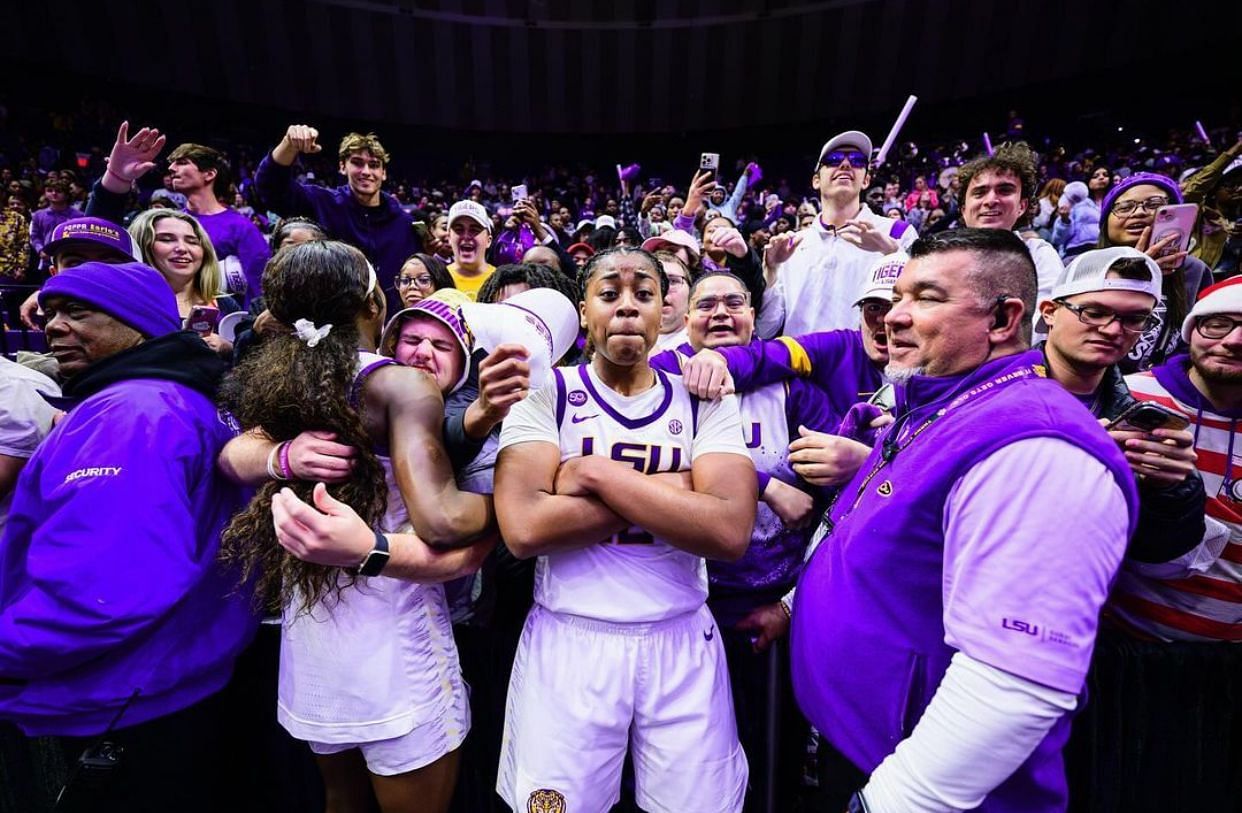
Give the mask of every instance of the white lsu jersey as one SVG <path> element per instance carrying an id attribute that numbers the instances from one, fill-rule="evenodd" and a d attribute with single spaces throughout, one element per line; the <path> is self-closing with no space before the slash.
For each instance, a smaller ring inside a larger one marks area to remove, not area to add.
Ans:
<path id="1" fill-rule="evenodd" d="M 513 407 L 503 424 L 500 448 L 531 441 L 557 443 L 563 461 L 586 454 L 605 455 L 647 474 L 687 471 L 700 454 L 731 453 L 750 457 L 744 445 L 737 401 L 732 395 L 715 402 L 700 402 L 687 392 L 680 376 L 657 371 L 655 386 L 634 396 L 622 396 L 606 386 L 589 365 L 555 370 L 554 380 Z M 551 611 L 613 622 L 652 622 L 671 618 L 697 610 L 707 600 L 706 560 L 667 543 L 634 526 L 588 547 L 538 557 L 534 601 Z"/>

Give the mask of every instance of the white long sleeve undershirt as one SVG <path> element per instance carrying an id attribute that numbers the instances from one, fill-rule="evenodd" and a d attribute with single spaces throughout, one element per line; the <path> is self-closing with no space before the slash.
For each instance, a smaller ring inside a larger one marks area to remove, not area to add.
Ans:
<path id="1" fill-rule="evenodd" d="M 1038 684 L 990 666 L 959 652 L 955 654 L 936 692 L 913 732 L 875 769 L 862 793 L 870 813 L 944 813 L 975 808 L 1026 760 L 1060 717 L 1076 708 L 1077 696 Z"/>

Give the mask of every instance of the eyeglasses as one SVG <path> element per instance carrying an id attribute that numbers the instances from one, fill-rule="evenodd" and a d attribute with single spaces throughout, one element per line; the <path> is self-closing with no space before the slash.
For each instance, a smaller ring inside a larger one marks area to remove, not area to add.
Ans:
<path id="1" fill-rule="evenodd" d="M 1154 213 L 1158 209 L 1163 206 L 1168 205 L 1168 198 L 1161 196 L 1155 196 L 1141 201 L 1130 200 L 1119 202 L 1112 207 L 1111 212 L 1121 217 L 1130 217 L 1140 206 L 1146 211 Z"/>
<path id="2" fill-rule="evenodd" d="M 1242 320 L 1237 320 L 1227 316 L 1214 315 L 1199 319 L 1195 329 L 1205 338 L 1217 340 L 1224 338 L 1242 325 Z"/>
<path id="3" fill-rule="evenodd" d="M 422 288 L 429 288 L 433 283 L 432 277 L 428 274 L 423 274 L 415 277 L 403 276 L 399 277 L 397 281 L 398 287 L 408 287 L 412 285 Z"/>
<path id="4" fill-rule="evenodd" d="M 868 318 L 875 319 L 884 317 L 892 309 L 893 303 L 879 300 L 870 300 L 862 303 L 861 308 L 864 315 Z"/>
<path id="5" fill-rule="evenodd" d="M 1152 313 L 1130 313 L 1120 314 L 1107 309 L 1094 306 L 1080 306 L 1065 302 L 1058 303 L 1075 314 L 1081 323 L 1095 327 L 1106 327 L 1114 321 L 1118 321 L 1124 331 L 1137 334 L 1142 333 L 1154 324 L 1154 319 Z"/>
<path id="6" fill-rule="evenodd" d="M 727 311 L 734 314 L 743 312 L 749 304 L 749 295 L 741 293 L 730 293 L 722 297 L 714 296 L 706 296 L 699 299 L 693 305 L 700 314 L 709 314 L 714 313 L 720 303 L 724 303 Z"/>
<path id="7" fill-rule="evenodd" d="M 686 278 L 675 274 L 666 274 L 668 281 L 669 288 L 688 285 L 688 282 Z"/>
<path id="8" fill-rule="evenodd" d="M 828 152 L 824 155 L 821 163 L 825 165 L 834 166 L 838 166 L 844 161 L 848 161 L 852 168 L 865 168 L 868 164 L 868 157 L 863 152 L 856 150 L 836 150 Z"/>

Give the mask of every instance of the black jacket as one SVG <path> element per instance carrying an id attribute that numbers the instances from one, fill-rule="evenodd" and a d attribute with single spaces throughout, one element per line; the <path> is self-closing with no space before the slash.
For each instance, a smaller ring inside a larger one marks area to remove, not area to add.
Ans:
<path id="1" fill-rule="evenodd" d="M 1130 540 L 1126 554 L 1130 560 L 1147 563 L 1163 563 L 1179 557 L 1201 543 L 1205 532 L 1205 491 L 1201 475 L 1195 470 L 1179 484 L 1168 486 L 1140 486 L 1140 513 L 1134 536 Z M 1113 420 L 1137 400 L 1131 395 L 1119 367 L 1114 365 L 1107 371 L 1096 392 L 1096 398 L 1090 409 L 1095 417 Z"/>

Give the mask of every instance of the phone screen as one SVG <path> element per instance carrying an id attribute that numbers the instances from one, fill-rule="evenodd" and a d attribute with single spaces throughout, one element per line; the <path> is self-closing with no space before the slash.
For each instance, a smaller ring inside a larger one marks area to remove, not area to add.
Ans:
<path id="1" fill-rule="evenodd" d="M 202 335 L 207 335 L 214 332 L 219 322 L 220 312 L 217 308 L 206 306 L 196 306 L 191 311 L 186 321 L 186 328 Z"/>

